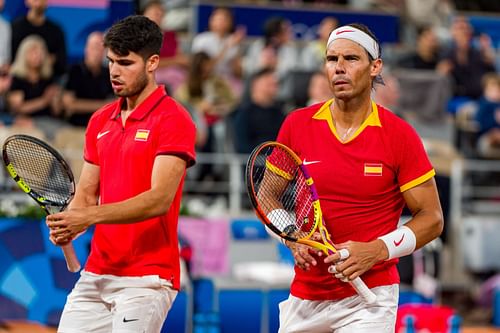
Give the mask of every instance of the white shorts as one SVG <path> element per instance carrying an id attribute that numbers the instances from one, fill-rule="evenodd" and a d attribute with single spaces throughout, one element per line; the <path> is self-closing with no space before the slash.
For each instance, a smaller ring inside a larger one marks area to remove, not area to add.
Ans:
<path id="1" fill-rule="evenodd" d="M 141 332 L 152 333 L 159 333 L 167 314 L 177 295 L 177 290 L 173 289 L 170 282 L 153 275 L 138 277 L 121 277 L 110 275 L 99 275 L 88 272 L 82 271 L 81 276 L 68 297 L 61 318 L 58 329 L 58 333 L 133 333 Z"/>
<path id="2" fill-rule="evenodd" d="M 377 301 L 373 304 L 368 305 L 364 304 L 361 298 L 357 295 L 336 301 L 316 301 L 304 300 L 290 295 L 288 299 L 279 304 L 280 314 L 280 326 L 279 333 L 311 332 L 318 333 L 322 332 L 337 333 L 348 333 L 352 332 L 361 333 L 394 333 L 395 327 L 399 294 L 399 285 L 395 284 L 393 285 L 377 287 L 371 289 L 377 296 Z"/>

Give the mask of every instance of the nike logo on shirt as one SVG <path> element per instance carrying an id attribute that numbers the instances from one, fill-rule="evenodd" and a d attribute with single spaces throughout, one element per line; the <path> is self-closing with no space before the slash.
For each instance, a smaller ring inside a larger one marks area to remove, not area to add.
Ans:
<path id="1" fill-rule="evenodd" d="M 303 165 L 307 165 L 314 164 L 322 162 L 317 160 L 315 161 L 308 161 L 305 159 L 304 158 Z"/>
<path id="2" fill-rule="evenodd" d="M 99 139 L 104 136 L 110 132 L 110 130 L 107 131 L 98 133 L 97 135 L 97 139 Z"/>

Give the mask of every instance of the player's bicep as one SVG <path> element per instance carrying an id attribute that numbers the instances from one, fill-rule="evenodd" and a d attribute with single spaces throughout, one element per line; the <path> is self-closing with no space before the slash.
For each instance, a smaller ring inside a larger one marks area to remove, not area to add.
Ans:
<path id="1" fill-rule="evenodd" d="M 155 159 L 152 172 L 151 181 L 151 190 L 157 194 L 160 200 L 170 203 L 176 194 L 178 187 L 185 173 L 187 165 L 186 160 L 174 155 L 158 155 Z"/>
<path id="2" fill-rule="evenodd" d="M 403 192 L 403 196 L 407 206 L 411 212 L 413 216 L 415 215 L 423 210 L 439 212 L 441 211 L 437 189 L 436 184 L 434 178 L 431 178 L 423 183 L 413 187 Z"/>
<path id="3" fill-rule="evenodd" d="M 97 205 L 99 196 L 100 172 L 100 167 L 96 165 L 89 163 L 85 161 L 83 165 L 82 169 L 77 186 L 75 196 L 70 206 L 82 207 Z"/>
<path id="4" fill-rule="evenodd" d="M 416 247 L 419 248 L 436 237 L 442 232 L 444 223 L 443 216 L 436 185 L 434 178 L 433 178 L 402 193 L 407 205 L 411 212 L 413 217 L 406 225 L 415 233 L 417 241 Z"/>

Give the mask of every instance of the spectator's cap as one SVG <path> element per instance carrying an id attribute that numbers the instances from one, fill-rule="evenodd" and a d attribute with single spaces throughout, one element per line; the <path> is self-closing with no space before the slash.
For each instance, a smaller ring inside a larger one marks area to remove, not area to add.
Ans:
<path id="1" fill-rule="evenodd" d="M 370 36 L 366 33 L 354 27 L 348 25 L 346 26 L 342 26 L 336 29 L 331 32 L 327 42 L 327 49 L 332 42 L 338 39 L 347 39 L 355 42 L 362 46 L 371 56 L 374 60 L 380 58 L 379 50 L 379 46 L 376 40 L 375 40 Z"/>

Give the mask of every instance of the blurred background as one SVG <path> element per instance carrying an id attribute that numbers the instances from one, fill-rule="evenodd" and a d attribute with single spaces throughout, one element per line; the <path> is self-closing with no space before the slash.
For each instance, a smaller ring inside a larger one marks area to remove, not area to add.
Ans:
<path id="1" fill-rule="evenodd" d="M 179 229 L 184 284 L 162 332 L 278 332 L 278 303 L 287 297 L 294 263 L 287 249 L 270 238 L 251 210 L 244 181 L 244 167 L 251 149 L 261 142 L 274 139 L 283 119 L 291 110 L 331 98 L 326 77 L 322 71 L 323 57 L 329 32 L 339 25 L 357 22 L 367 25 L 377 36 L 382 46 L 385 85 L 375 87 L 373 99 L 413 125 L 420 135 L 437 173 L 436 179 L 445 216 L 445 229 L 441 237 L 398 263 L 402 281 L 398 332 L 426 329 L 431 332 L 500 332 L 500 109 L 500 1 L 474 0 L 281 0 L 239 1 L 143 0 L 0 0 L 0 142 L 13 133 L 26 133 L 45 139 L 64 154 L 78 179 L 81 163 L 85 127 L 93 111 L 113 99 L 102 44 L 103 33 L 117 20 L 133 13 L 147 15 L 165 30 L 157 81 L 188 109 L 197 125 L 197 164 L 187 172 Z M 50 244 L 42 214 L 2 171 L 0 186 L 0 332 L 54 332 L 66 297 L 78 276 L 67 271 L 61 251 Z M 80 261 L 86 261 L 92 229 L 74 242 Z"/>

